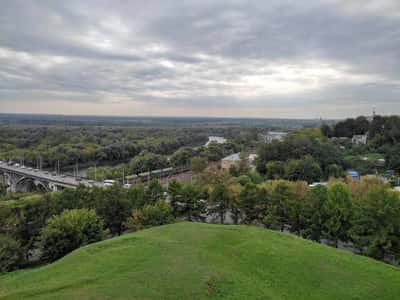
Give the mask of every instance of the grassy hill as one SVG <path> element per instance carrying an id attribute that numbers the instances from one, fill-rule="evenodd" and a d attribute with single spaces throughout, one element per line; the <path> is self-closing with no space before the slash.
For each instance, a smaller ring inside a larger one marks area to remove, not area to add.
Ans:
<path id="1" fill-rule="evenodd" d="M 0 299 L 201 299 L 325 299 L 400 299 L 400 269 L 363 257 L 354 255 L 288 235 L 253 227 L 212 225 L 193 223 L 179 223 L 142 231 L 84 247 L 53 264 L 36 269 L 20 271 L 0 276 Z"/>

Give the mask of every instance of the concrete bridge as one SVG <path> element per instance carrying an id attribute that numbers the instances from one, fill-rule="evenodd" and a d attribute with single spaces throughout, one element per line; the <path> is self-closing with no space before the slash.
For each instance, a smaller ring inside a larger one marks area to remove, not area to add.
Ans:
<path id="1" fill-rule="evenodd" d="M 4 176 L 4 182 L 6 183 L 8 192 L 28 192 L 34 189 L 41 189 L 47 191 L 55 191 L 66 188 L 75 188 L 80 185 L 91 186 L 103 186 L 103 183 L 90 180 L 77 178 L 69 175 L 51 173 L 47 171 L 29 168 L 15 164 L 16 165 L 11 165 L 4 162 L 0 162 L 0 176 Z"/>

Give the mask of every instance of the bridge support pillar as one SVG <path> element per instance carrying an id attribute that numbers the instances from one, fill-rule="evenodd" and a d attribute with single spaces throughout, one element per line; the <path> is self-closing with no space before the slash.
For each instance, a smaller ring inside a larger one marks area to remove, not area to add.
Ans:
<path id="1" fill-rule="evenodd" d="M 58 186 L 55 184 L 50 182 L 49 184 L 48 182 L 48 186 L 50 190 L 54 192 L 58 191 Z"/>
<path id="2" fill-rule="evenodd" d="M 9 192 L 13 193 L 17 192 L 17 183 L 18 179 L 11 173 L 4 173 L 5 180 L 7 187 L 7 192 Z"/>

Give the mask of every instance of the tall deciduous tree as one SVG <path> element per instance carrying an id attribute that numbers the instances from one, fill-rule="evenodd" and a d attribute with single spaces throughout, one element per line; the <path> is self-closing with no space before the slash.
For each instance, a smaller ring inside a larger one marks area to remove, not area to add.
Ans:
<path id="1" fill-rule="evenodd" d="M 323 235 L 324 230 L 325 222 L 327 218 L 326 212 L 328 197 L 328 191 L 326 187 L 321 185 L 316 187 L 312 188 L 307 196 L 306 201 L 304 213 L 305 218 L 306 226 L 303 236 L 315 241 L 320 242 Z"/>
<path id="2" fill-rule="evenodd" d="M 54 216 L 50 218 L 46 227 L 44 227 L 41 233 L 41 238 L 42 258 L 48 261 L 53 261 L 82 246 L 101 240 L 103 236 L 103 222 L 96 214 L 94 210 L 80 209 L 76 209 L 74 210 L 66 210 L 60 215 Z"/>
<path id="3" fill-rule="evenodd" d="M 289 224 L 290 210 L 290 205 L 292 200 L 294 196 L 289 184 L 285 182 L 280 182 L 273 191 L 271 195 L 270 202 L 267 208 L 263 222 L 267 228 L 278 229 L 283 232 L 286 224 Z"/>
<path id="4" fill-rule="evenodd" d="M 125 223 L 132 210 L 132 204 L 127 198 L 122 188 L 118 186 L 112 186 L 104 191 L 101 195 L 101 199 L 98 199 L 97 211 L 104 221 L 105 225 L 109 230 L 111 234 L 115 235 L 115 234 L 119 235 L 123 232 Z"/>
<path id="5" fill-rule="evenodd" d="M 228 191 L 225 185 L 223 184 L 216 184 L 213 188 L 211 193 L 210 196 L 210 201 L 211 207 L 209 211 L 212 213 L 216 213 L 218 214 L 220 219 L 220 223 L 223 224 L 225 219 L 225 216 L 229 207 L 229 198 Z"/>
<path id="6" fill-rule="evenodd" d="M 260 194 L 258 189 L 256 185 L 251 183 L 247 183 L 244 188 L 240 195 L 240 201 L 239 205 L 243 213 L 244 217 L 243 221 L 247 224 L 250 224 L 259 219 L 261 210 L 261 203 Z"/>
<path id="7" fill-rule="evenodd" d="M 328 188 L 328 199 L 326 207 L 327 218 L 325 224 L 324 236 L 331 241 L 332 241 L 335 247 L 338 247 L 338 241 L 344 241 L 342 242 L 348 241 L 349 237 L 349 231 L 351 227 L 352 209 L 352 198 L 351 193 L 348 187 L 344 184 L 340 183 L 337 183 Z"/>
<path id="8" fill-rule="evenodd" d="M 182 186 L 181 197 L 179 203 L 179 209 L 180 215 L 185 216 L 188 221 L 199 220 L 203 220 L 202 214 L 204 214 L 206 209 L 205 201 L 202 199 L 202 195 L 201 191 L 198 186 L 194 185 L 190 183 L 187 183 Z"/>
<path id="9" fill-rule="evenodd" d="M 363 254 L 379 259 L 384 259 L 390 256 L 400 258 L 400 198 L 398 193 L 390 191 L 385 187 L 380 187 L 376 187 L 368 194 L 367 199 L 358 205 L 354 218 L 351 233 L 352 239 L 355 245 Z"/>

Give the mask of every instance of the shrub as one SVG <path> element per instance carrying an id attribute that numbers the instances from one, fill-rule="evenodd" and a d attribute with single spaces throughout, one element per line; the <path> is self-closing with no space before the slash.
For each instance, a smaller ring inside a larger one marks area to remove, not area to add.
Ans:
<path id="1" fill-rule="evenodd" d="M 129 229 L 135 231 L 154 226 L 157 226 L 172 223 L 174 219 L 173 217 L 171 205 L 163 201 L 160 201 L 153 205 L 146 205 L 142 208 L 133 210 L 132 214 L 128 221 L 127 225 Z"/>
<path id="2" fill-rule="evenodd" d="M 41 233 L 42 259 L 49 261 L 53 261 L 82 246 L 101 240 L 103 236 L 103 222 L 96 214 L 94 210 L 80 209 L 75 209 L 71 210 L 66 210 L 60 215 L 54 216 L 50 218 L 46 227 L 44 227 Z"/>

